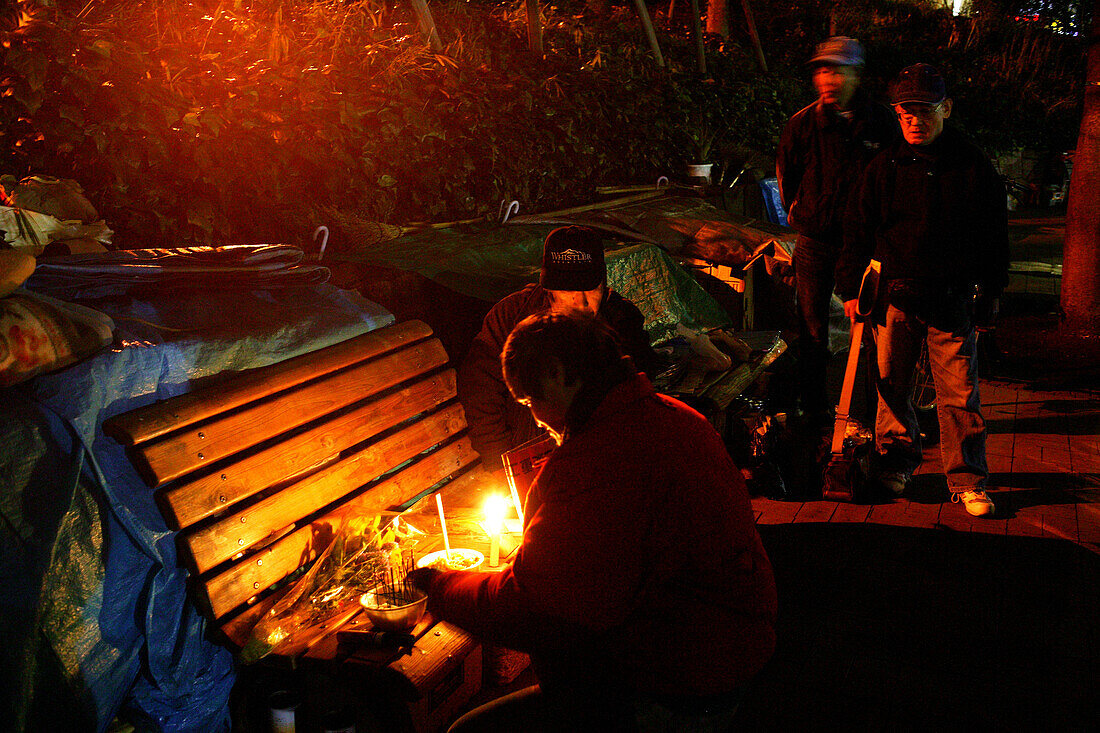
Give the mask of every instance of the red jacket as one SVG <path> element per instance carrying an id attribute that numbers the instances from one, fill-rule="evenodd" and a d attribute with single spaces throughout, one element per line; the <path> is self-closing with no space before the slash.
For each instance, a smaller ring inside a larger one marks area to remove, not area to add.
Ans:
<path id="1" fill-rule="evenodd" d="M 676 400 L 656 394 L 648 380 L 641 374 L 613 388 L 581 429 L 572 432 L 545 463 L 527 498 L 523 540 L 513 564 L 498 573 L 447 571 L 434 576 L 428 605 L 433 613 L 489 641 L 530 653 L 542 685 L 617 684 L 639 694 L 702 696 L 726 693 L 758 672 L 773 653 L 776 593 L 772 570 L 756 529 L 746 487 L 718 435 L 701 415 Z"/>
<path id="2" fill-rule="evenodd" d="M 493 470 L 500 468 L 500 454 L 543 433 L 526 410 L 513 399 L 504 382 L 500 360 L 504 344 L 514 327 L 527 316 L 548 311 L 551 297 L 543 287 L 532 284 L 498 302 L 485 317 L 482 328 L 474 340 L 458 372 L 458 396 L 464 407 L 472 444 L 481 456 L 487 468 Z M 642 314 L 633 304 L 614 291 L 609 289 L 597 315 L 616 332 L 623 352 L 632 357 L 636 368 L 653 378 L 656 367 L 656 355 L 649 343 Z"/>

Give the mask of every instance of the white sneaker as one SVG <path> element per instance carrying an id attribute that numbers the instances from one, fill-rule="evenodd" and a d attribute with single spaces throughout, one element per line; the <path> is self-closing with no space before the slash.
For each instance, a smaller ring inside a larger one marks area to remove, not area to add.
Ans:
<path id="1" fill-rule="evenodd" d="M 973 516 L 984 516 L 993 514 L 995 510 L 995 506 L 984 490 L 976 490 L 966 490 L 959 492 L 953 492 L 951 501 L 954 503 L 962 502 L 967 512 Z"/>

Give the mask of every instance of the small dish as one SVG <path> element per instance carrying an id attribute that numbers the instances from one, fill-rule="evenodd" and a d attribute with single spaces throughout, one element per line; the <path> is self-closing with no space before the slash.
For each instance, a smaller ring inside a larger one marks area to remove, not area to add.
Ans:
<path id="1" fill-rule="evenodd" d="M 442 550 L 427 554 L 417 561 L 417 568 L 434 567 L 443 570 L 473 570 L 481 566 L 485 559 L 482 553 L 473 549 L 453 548 L 449 551 Z"/>

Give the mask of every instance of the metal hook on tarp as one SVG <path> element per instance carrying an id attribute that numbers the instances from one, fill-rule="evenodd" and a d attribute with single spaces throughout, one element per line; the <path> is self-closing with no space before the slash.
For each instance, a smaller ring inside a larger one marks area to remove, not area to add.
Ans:
<path id="1" fill-rule="evenodd" d="M 509 202 L 502 200 L 499 208 L 498 213 L 501 218 L 501 224 L 506 223 L 512 214 L 518 214 L 519 210 L 519 203 L 516 199 Z"/>
<path id="2" fill-rule="evenodd" d="M 661 175 L 657 180 L 656 184 L 656 188 L 659 189 L 663 187 L 668 187 L 670 184 L 669 177 Z"/>
<path id="3" fill-rule="evenodd" d="M 318 262 L 322 259 L 326 248 L 329 235 L 329 229 L 324 224 L 316 228 L 313 234 L 313 241 L 316 242 L 319 234 L 322 235 L 322 238 L 317 257 Z"/>

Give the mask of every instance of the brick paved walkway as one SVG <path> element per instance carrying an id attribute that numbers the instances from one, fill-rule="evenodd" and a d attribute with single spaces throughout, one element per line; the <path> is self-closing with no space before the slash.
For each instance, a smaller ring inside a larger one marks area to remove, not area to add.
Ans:
<path id="1" fill-rule="evenodd" d="M 981 383 L 983 411 L 987 421 L 991 495 L 998 506 L 994 519 L 974 518 L 949 500 L 937 445 L 927 446 L 922 464 L 903 498 L 871 504 L 753 500 L 759 528 L 774 566 L 780 593 L 779 643 L 775 657 L 757 679 L 739 715 L 740 730 L 1096 730 L 1100 714 L 1096 684 L 1100 677 L 1100 360 L 1060 342 L 1051 333 L 1049 357 L 1019 339 L 1027 330 L 999 329 L 1000 349 L 1008 358 Z M 1055 217 L 1012 222 L 1013 260 L 1019 262 L 1006 295 L 1024 319 L 1056 310 L 1063 221 Z"/>
<path id="2" fill-rule="evenodd" d="M 812 522 L 865 522 L 888 525 L 1019 536 L 1066 538 L 1100 554 L 1100 391 L 1036 391 L 1023 384 L 1004 381 L 982 381 L 982 403 L 989 433 L 987 450 L 991 473 L 991 494 L 998 508 L 994 519 L 972 517 L 958 504 L 951 504 L 942 474 L 938 444 L 926 447 L 923 461 L 903 499 L 873 504 L 846 504 L 827 501 L 781 502 L 763 498 L 753 499 L 759 525 Z"/>

